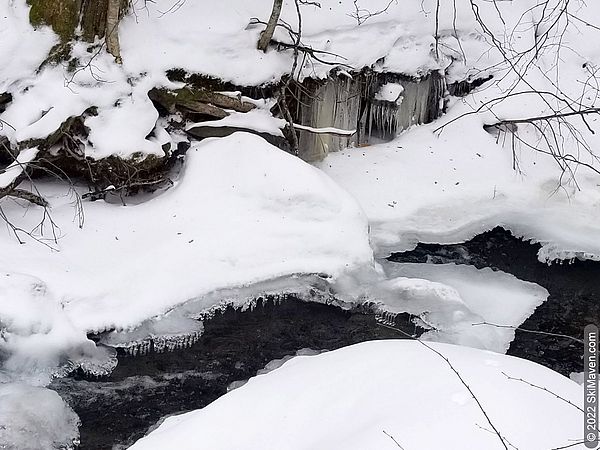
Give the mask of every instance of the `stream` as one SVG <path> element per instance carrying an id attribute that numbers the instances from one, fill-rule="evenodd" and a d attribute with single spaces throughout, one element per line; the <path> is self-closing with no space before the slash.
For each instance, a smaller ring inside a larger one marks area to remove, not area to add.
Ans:
<path id="1" fill-rule="evenodd" d="M 124 449 L 141 437 L 163 417 L 203 407 L 227 392 L 229 384 L 250 378 L 271 361 L 295 354 L 301 349 L 332 350 L 367 340 L 401 338 L 402 333 L 379 325 L 374 315 L 361 311 L 348 311 L 332 305 L 306 302 L 289 295 L 283 300 L 261 299 L 255 308 L 242 311 L 230 308 L 205 321 L 205 331 L 200 340 L 189 348 L 168 353 L 152 353 L 135 357 L 120 353 L 118 366 L 109 377 L 95 380 L 72 377 L 54 380 L 49 387 L 57 391 L 73 408 L 81 419 L 81 449 Z M 478 268 L 489 267 L 510 273 L 523 280 L 534 282 L 546 288 L 551 296 L 520 326 L 524 329 L 569 335 L 581 339 L 585 325 L 600 320 L 600 263 L 587 261 L 548 265 L 538 262 L 536 253 L 539 247 L 515 238 L 506 230 L 496 228 L 465 243 L 453 245 L 421 244 L 413 251 L 393 254 L 388 260 L 396 262 L 447 263 L 470 264 Z M 518 331 L 507 353 L 540 363 L 565 375 L 582 370 L 582 345 L 574 340 Z M 400 314 L 396 319 L 395 326 L 411 334 L 417 331 L 409 316 Z"/>
<path id="2" fill-rule="evenodd" d="M 516 238 L 510 232 L 498 227 L 488 232 L 484 233 L 465 243 L 453 245 L 419 244 L 414 251 L 394 254 L 388 259 L 395 262 L 447 263 L 470 264 L 478 268 L 488 267 L 510 273 L 522 280 L 536 283 L 547 289 L 550 295 L 519 328 L 528 330 L 567 335 L 582 340 L 584 327 L 589 323 L 600 323 L 600 262 L 576 260 L 572 262 L 556 263 L 549 265 L 539 262 L 536 255 L 541 245 L 528 243 Z M 583 372 L 583 345 L 573 340 L 559 337 L 521 331 L 517 329 L 515 338 L 511 344 L 507 354 L 527 359 L 548 367 L 566 376 L 573 372 Z"/>

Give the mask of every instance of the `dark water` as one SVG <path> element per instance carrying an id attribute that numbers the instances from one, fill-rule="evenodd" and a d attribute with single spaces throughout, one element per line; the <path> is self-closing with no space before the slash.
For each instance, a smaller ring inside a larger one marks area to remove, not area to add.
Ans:
<path id="1" fill-rule="evenodd" d="M 200 340 L 190 348 L 174 352 L 133 357 L 121 355 L 116 369 L 109 378 L 98 381 L 80 380 L 69 378 L 57 380 L 51 385 L 73 408 L 81 419 L 81 449 L 108 449 L 130 445 L 145 434 L 161 417 L 204 407 L 225 393 L 230 382 L 251 378 L 270 361 L 294 354 L 298 349 L 331 350 L 369 340 L 403 337 L 396 331 L 377 325 L 374 315 L 346 311 L 334 306 L 300 301 L 291 297 L 278 304 L 268 301 L 259 304 L 257 308 L 243 312 L 230 309 L 205 322 L 205 331 Z M 407 317 L 399 317 L 396 325 L 412 333 L 415 329 Z"/>
<path id="2" fill-rule="evenodd" d="M 592 323 L 600 324 L 600 262 L 576 261 L 569 263 L 547 265 L 537 260 L 538 244 L 530 244 L 514 237 L 510 232 L 498 227 L 462 244 L 453 245 L 419 244 L 415 251 L 393 254 L 389 259 L 396 262 L 418 262 L 470 264 L 479 268 L 488 267 L 510 273 L 523 280 L 537 283 L 547 289 L 550 295 L 521 326 L 522 329 L 541 331 L 572 336 L 582 340 L 585 325 Z M 546 366 L 567 376 L 572 372 L 583 372 L 583 345 L 569 339 L 529 333 L 517 330 L 515 339 L 508 350 L 508 354 L 531 360 Z"/>
<path id="3" fill-rule="evenodd" d="M 331 350 L 367 340 L 404 337 L 399 332 L 378 325 L 373 314 L 356 311 L 346 311 L 331 305 L 303 302 L 292 296 L 276 304 L 269 300 L 260 303 L 257 308 L 243 312 L 230 309 L 205 322 L 205 332 L 199 341 L 190 348 L 174 352 L 134 357 L 119 355 L 119 365 L 109 378 L 94 381 L 69 378 L 55 381 L 51 387 L 65 398 L 81 418 L 81 449 L 123 449 L 141 437 L 162 417 L 203 407 L 225 393 L 230 383 L 252 377 L 270 361 L 294 354 L 298 349 Z M 471 264 L 479 268 L 489 267 L 511 273 L 521 279 L 537 283 L 549 290 L 550 296 L 521 327 L 528 329 L 570 335 L 581 339 L 584 326 L 592 322 L 600 323 L 600 263 L 577 261 L 571 264 L 545 265 L 536 260 L 539 246 L 523 242 L 501 228 L 497 228 L 461 245 L 419 245 L 414 251 L 391 255 L 390 260 L 400 262 L 460 263 Z M 538 362 L 566 375 L 582 369 L 582 345 L 571 340 L 517 331 L 508 353 Z M 396 326 L 410 333 L 416 332 L 407 314 L 396 318 Z"/>

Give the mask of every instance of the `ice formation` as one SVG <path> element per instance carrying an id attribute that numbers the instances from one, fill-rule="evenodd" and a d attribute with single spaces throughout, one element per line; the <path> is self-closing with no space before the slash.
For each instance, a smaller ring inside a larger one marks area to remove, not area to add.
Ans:
<path id="1" fill-rule="evenodd" d="M 84 331 L 76 328 L 65 312 L 63 306 L 43 281 L 32 276 L 13 272 L 0 272 L 0 361 L 2 370 L 19 377 L 32 377 L 41 383 L 57 372 L 64 373 L 80 366 L 85 361 L 100 361 L 100 365 L 105 363 L 110 366 L 110 358 L 103 350 L 96 348 L 93 342 L 88 339 Z"/>
<path id="2" fill-rule="evenodd" d="M 391 140 L 399 133 L 409 128 L 413 125 L 428 123 L 438 118 L 443 111 L 446 88 L 446 81 L 444 76 L 437 72 L 433 72 L 426 76 L 414 78 L 392 73 L 374 73 L 367 78 L 369 85 L 366 91 L 362 115 L 359 119 L 360 136 L 360 142 L 365 144 L 374 142 L 378 139 Z M 393 98 L 397 93 L 398 97 Z"/>
<path id="3" fill-rule="evenodd" d="M 536 284 L 520 280 L 512 275 L 487 268 L 479 269 L 468 265 L 400 263 L 381 261 L 384 273 L 361 274 L 352 280 L 346 279 L 334 284 L 334 290 L 339 298 L 355 304 L 363 304 L 375 313 L 378 322 L 390 326 L 395 326 L 396 315 L 403 313 L 411 315 L 416 326 L 430 330 L 420 337 L 425 340 L 453 343 L 503 353 L 507 350 L 515 332 L 512 327 L 518 327 L 549 295 L 546 289 Z M 506 328 L 480 324 L 484 322 L 500 325 Z"/>
<path id="4" fill-rule="evenodd" d="M 196 342 L 202 334 L 203 330 L 202 322 L 185 316 L 177 309 L 167 315 L 145 321 L 133 330 L 114 331 L 102 337 L 101 342 L 105 345 L 120 349 L 132 356 L 144 355 L 152 351 L 159 353 L 188 348 Z"/>
<path id="5" fill-rule="evenodd" d="M 8 450 L 69 450 L 77 448 L 79 441 L 79 419 L 75 413 L 60 397 L 56 392 L 40 387 L 35 387 L 18 383 L 0 383 L 0 448 Z"/>
<path id="6" fill-rule="evenodd" d="M 356 130 L 360 112 L 362 89 L 360 78 L 341 75 L 323 81 L 305 81 L 296 94 L 298 98 L 295 114 L 296 121 L 301 125 L 318 129 L 322 128 L 331 127 L 343 130 Z M 334 152 L 358 143 L 357 135 L 343 136 L 336 134 L 320 134 L 299 130 L 299 146 L 303 159 L 310 161 L 319 160 L 330 152 Z"/>
<path id="7" fill-rule="evenodd" d="M 330 152 L 336 152 L 351 146 L 365 145 L 378 140 L 391 140 L 400 132 L 407 129 L 413 125 L 431 122 L 440 116 L 443 110 L 446 87 L 445 77 L 436 71 L 418 78 L 399 74 L 364 71 L 357 73 L 340 73 L 330 77 L 323 81 L 306 79 L 289 100 L 296 104 L 295 119 L 302 127 L 298 127 L 300 154 L 303 159 L 310 161 L 321 160 Z M 332 129 L 338 131 L 322 134 L 305 131 L 307 129 Z"/>

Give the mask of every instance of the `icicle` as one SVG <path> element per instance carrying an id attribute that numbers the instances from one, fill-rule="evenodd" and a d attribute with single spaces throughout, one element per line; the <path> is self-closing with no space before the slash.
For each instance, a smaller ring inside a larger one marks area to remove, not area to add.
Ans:
<path id="1" fill-rule="evenodd" d="M 392 313 L 388 311 L 383 311 L 379 310 L 375 315 L 375 319 L 377 323 L 388 326 L 395 326 L 396 324 L 396 319 L 398 315 L 398 313 Z"/>
<path id="2" fill-rule="evenodd" d="M 296 119 L 299 124 L 314 128 L 334 128 L 348 130 L 357 128 L 360 105 L 360 82 L 352 78 L 335 76 L 322 83 L 318 83 L 312 80 L 307 80 L 304 85 L 300 101 L 299 113 Z M 300 130 L 299 137 L 299 142 L 302 158 L 309 160 L 321 159 L 330 151 L 338 151 L 356 143 L 356 136 L 339 136 L 331 134 L 315 134 Z"/>

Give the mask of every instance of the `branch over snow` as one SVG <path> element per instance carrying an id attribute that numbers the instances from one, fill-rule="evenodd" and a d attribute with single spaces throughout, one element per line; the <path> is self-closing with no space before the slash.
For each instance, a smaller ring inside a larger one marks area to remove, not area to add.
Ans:
<path id="1" fill-rule="evenodd" d="M 39 151 L 37 146 L 20 152 L 16 159 L 7 167 L 0 172 L 0 199 L 8 196 L 25 200 L 42 207 L 48 207 L 48 202 L 40 196 L 32 192 L 16 188 L 27 178 L 26 166 L 35 159 Z"/>

